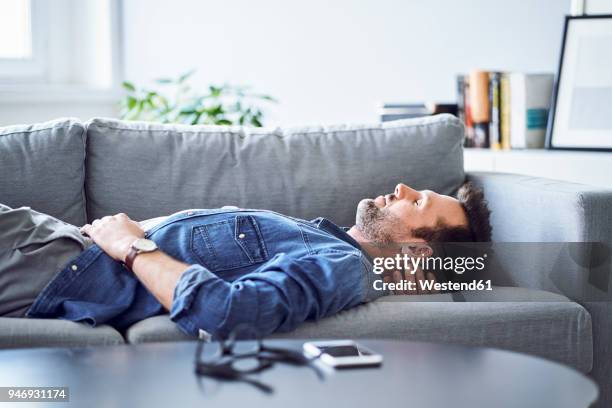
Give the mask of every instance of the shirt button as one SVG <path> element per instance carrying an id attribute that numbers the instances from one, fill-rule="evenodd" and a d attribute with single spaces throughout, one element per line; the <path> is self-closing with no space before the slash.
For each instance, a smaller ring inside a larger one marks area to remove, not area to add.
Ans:
<path id="1" fill-rule="evenodd" d="M 245 238 L 245 234 L 244 233 L 240 233 L 238 236 L 238 238 L 242 239 Z"/>
<path id="2" fill-rule="evenodd" d="M 78 267 L 77 265 L 73 264 L 71 267 L 72 271 L 77 271 Z"/>

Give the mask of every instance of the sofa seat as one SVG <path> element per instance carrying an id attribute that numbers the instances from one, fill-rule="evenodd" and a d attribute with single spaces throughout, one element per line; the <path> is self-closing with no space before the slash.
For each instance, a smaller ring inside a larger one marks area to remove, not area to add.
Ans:
<path id="1" fill-rule="evenodd" d="M 415 296 L 392 296 L 348 310 L 316 322 L 307 322 L 291 332 L 273 334 L 270 338 L 367 338 L 424 341 L 430 341 L 477 346 L 493 347 L 535 355 L 570 365 L 587 374 L 591 369 L 593 360 L 591 322 L 590 314 L 580 305 L 570 301 L 564 296 L 538 290 L 513 287 L 494 287 L 492 292 L 472 292 Z M 126 331 L 126 340 L 130 343 L 188 340 L 192 338 L 181 332 L 166 314 L 150 318 L 137 323 Z"/>
<path id="2" fill-rule="evenodd" d="M 19 318 L 6 318 L 0 318 L 0 349 L 38 347 L 68 347 L 101 346 L 123 344 L 124 340 L 120 333 L 113 328 L 105 325 L 93 328 L 85 324 L 62 320 Z"/>

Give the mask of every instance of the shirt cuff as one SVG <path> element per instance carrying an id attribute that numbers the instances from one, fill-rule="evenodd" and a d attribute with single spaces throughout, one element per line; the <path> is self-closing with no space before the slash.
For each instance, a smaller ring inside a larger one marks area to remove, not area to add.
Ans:
<path id="1" fill-rule="evenodd" d="M 174 321 L 182 316 L 189 311 L 201 285 L 208 281 L 208 280 L 217 278 L 217 276 L 201 265 L 195 264 L 192 265 L 182 273 L 174 290 L 172 306 L 170 312 L 170 318 Z"/>

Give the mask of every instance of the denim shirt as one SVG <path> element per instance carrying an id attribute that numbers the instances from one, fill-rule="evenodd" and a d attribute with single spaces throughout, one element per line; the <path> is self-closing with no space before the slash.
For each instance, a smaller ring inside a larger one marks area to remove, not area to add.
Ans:
<path id="1" fill-rule="evenodd" d="M 146 237 L 156 242 L 160 249 L 170 256 L 190 265 L 182 274 L 175 288 L 170 317 L 186 334 L 197 335 L 203 330 L 215 338 L 224 337 L 239 323 L 250 323 L 262 336 L 277 331 L 290 331 L 306 320 L 315 320 L 375 299 L 385 293 L 373 290 L 373 281 L 379 277 L 373 273 L 370 259 L 345 231 L 323 218 L 306 221 L 263 210 L 241 210 L 233 209 L 194 210 L 173 215 L 146 233 Z M 107 255 L 96 245 L 92 245 L 66 266 L 39 295 L 27 313 L 29 317 L 56 318 L 85 322 L 93 326 L 104 324 L 123 330 L 138 321 L 167 311 L 130 271 Z"/>

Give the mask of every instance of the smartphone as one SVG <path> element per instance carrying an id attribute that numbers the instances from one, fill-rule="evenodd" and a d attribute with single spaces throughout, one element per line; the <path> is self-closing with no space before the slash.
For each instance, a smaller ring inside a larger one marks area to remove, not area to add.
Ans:
<path id="1" fill-rule="evenodd" d="M 382 364 L 383 359 L 382 355 L 378 354 L 367 348 L 351 340 L 332 340 L 330 341 L 317 341 L 304 343 L 303 348 L 305 354 L 310 357 L 317 357 L 324 363 L 335 368 L 367 367 L 378 366 Z"/>

